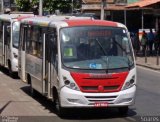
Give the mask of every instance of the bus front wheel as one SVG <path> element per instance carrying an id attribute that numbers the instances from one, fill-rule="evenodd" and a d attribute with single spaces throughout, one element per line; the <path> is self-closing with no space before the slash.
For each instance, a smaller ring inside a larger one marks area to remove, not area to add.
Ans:
<path id="1" fill-rule="evenodd" d="M 65 113 L 66 109 L 62 107 L 61 108 L 60 101 L 58 95 L 58 93 L 57 93 L 55 94 L 54 94 L 53 98 L 53 102 L 55 107 L 56 113 L 57 111 L 58 116 L 63 117 L 67 116 L 66 115 L 66 111 Z"/>
<path id="2" fill-rule="evenodd" d="M 14 74 L 11 67 L 12 67 L 11 64 L 10 60 L 9 62 L 8 60 L 8 64 L 9 76 L 13 77 L 14 75 Z"/>
<path id="3" fill-rule="evenodd" d="M 27 75 L 27 83 L 30 84 L 30 94 L 33 98 L 35 94 L 34 91 L 34 90 L 32 86 L 31 77 L 28 73 Z"/>

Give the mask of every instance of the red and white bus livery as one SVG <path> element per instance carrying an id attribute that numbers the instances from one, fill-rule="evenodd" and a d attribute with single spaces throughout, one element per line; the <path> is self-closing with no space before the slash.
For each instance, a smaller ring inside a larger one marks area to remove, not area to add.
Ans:
<path id="1" fill-rule="evenodd" d="M 23 60 L 26 62 L 25 69 L 26 78 L 31 87 L 41 93 L 45 96 L 53 100 L 59 113 L 63 115 L 64 109 L 75 107 L 79 108 L 102 107 L 116 107 L 121 111 L 119 112 L 127 113 L 128 107 L 134 103 L 136 88 L 136 66 L 132 47 L 127 28 L 122 24 L 114 22 L 89 19 L 80 19 L 72 17 L 65 19 L 66 18 L 61 19 L 56 18 L 48 18 L 42 19 L 34 18 L 28 18 L 21 21 L 21 30 L 25 30 L 21 34 L 20 39 L 26 48 L 18 51 L 24 51 L 26 56 Z"/>

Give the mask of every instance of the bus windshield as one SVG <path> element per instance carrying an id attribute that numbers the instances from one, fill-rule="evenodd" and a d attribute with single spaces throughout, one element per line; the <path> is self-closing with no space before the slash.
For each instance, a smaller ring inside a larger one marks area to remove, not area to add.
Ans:
<path id="1" fill-rule="evenodd" d="M 132 52 L 130 40 L 127 33 L 127 30 L 123 28 L 114 27 L 94 26 L 86 26 L 84 27 L 77 27 L 63 28 L 60 30 L 61 50 L 62 61 L 63 65 L 69 68 L 88 69 L 113 69 L 126 68 L 130 68 L 134 63 L 133 52 Z"/>
<path id="2" fill-rule="evenodd" d="M 13 36 L 12 34 L 13 40 L 13 47 L 18 48 L 19 35 L 20 27 L 20 22 L 14 22 L 13 25 Z"/>

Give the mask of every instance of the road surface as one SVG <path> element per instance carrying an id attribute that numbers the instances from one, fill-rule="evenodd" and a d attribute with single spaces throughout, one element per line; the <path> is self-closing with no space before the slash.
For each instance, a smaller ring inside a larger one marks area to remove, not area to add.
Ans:
<path id="1" fill-rule="evenodd" d="M 61 118 L 57 116 L 52 102 L 48 100 L 39 94 L 38 94 L 34 97 L 30 96 L 29 91 L 29 86 L 22 82 L 17 78 L 11 78 L 7 75 L 7 71 L 5 69 L 1 70 L 0 75 L 0 113 L 1 117 L 0 122 L 2 121 L 5 122 L 5 120 L 10 120 L 17 122 L 23 122 L 27 121 L 34 122 L 54 122 L 91 122 L 115 122 L 115 121 L 119 122 L 142 121 L 146 121 L 153 120 L 160 121 L 160 118 L 157 117 L 160 116 L 160 72 L 155 71 L 148 69 L 140 67 L 138 67 L 137 70 L 138 78 L 137 87 L 136 100 L 135 105 L 130 107 L 129 111 L 127 116 L 125 117 L 120 116 L 117 110 L 118 109 L 100 109 L 96 110 L 92 109 L 72 110 L 71 111 L 70 115 L 65 118 Z"/>

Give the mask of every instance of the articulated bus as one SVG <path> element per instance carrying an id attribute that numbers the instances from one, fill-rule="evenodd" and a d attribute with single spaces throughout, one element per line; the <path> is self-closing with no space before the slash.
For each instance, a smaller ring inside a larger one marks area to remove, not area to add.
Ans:
<path id="1" fill-rule="evenodd" d="M 46 18 L 42 19 L 34 18 L 29 18 L 21 20 L 21 29 L 19 45 L 19 51 L 26 55 L 19 60 L 24 60 L 25 63 L 24 70 L 27 82 L 31 87 L 31 93 L 35 90 L 53 101 L 60 116 L 64 114 L 67 108 L 97 108 L 101 107 L 105 108 L 110 107 L 116 107 L 122 114 L 126 114 L 129 106 L 133 104 L 135 99 L 136 85 L 136 66 L 132 47 L 127 28 L 122 24 L 114 22 L 89 19 L 67 19 L 57 20 Z"/>
<path id="2" fill-rule="evenodd" d="M 33 16 L 33 14 L 4 14 L 0 15 L 0 65 L 8 68 L 9 70 L 10 75 L 14 74 L 13 73 L 18 71 L 18 48 L 19 34 L 20 24 L 20 20 L 27 17 Z"/>

